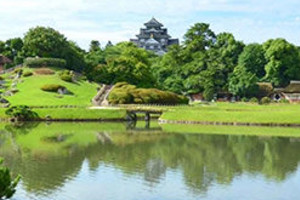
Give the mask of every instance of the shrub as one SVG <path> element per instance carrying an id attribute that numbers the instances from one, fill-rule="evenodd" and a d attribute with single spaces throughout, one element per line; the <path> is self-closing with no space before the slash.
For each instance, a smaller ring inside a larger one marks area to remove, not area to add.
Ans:
<path id="1" fill-rule="evenodd" d="M 267 104 L 271 103 L 271 99 L 268 97 L 263 97 L 260 102 L 262 104 Z"/>
<path id="2" fill-rule="evenodd" d="M 65 87 L 61 85 L 55 84 L 46 84 L 42 86 L 41 89 L 42 90 L 48 92 L 58 92 L 59 89 L 65 89 Z"/>
<path id="3" fill-rule="evenodd" d="M 286 99 L 281 99 L 277 102 L 282 103 L 291 103 Z"/>
<path id="4" fill-rule="evenodd" d="M 12 197 L 16 191 L 16 189 L 15 189 L 20 179 L 20 178 L 19 174 L 13 181 L 10 174 L 10 170 L 6 167 L 3 166 L 3 160 L 4 159 L 0 158 L 0 199 L 7 199 Z"/>
<path id="5" fill-rule="evenodd" d="M 71 75 L 64 74 L 60 76 L 61 80 L 68 82 L 73 82 L 73 79 Z"/>
<path id="6" fill-rule="evenodd" d="M 56 73 L 52 70 L 48 68 L 41 68 L 37 69 L 33 72 L 39 75 L 52 75 Z"/>
<path id="7" fill-rule="evenodd" d="M 73 82 L 73 76 L 74 76 L 72 71 L 66 70 L 65 70 L 61 72 L 60 71 L 59 75 L 61 79 L 62 80 L 68 82 Z"/>
<path id="8" fill-rule="evenodd" d="M 108 98 L 109 103 L 114 104 L 169 104 L 167 105 L 176 104 L 186 104 L 188 103 L 188 99 L 186 97 L 175 94 L 175 93 L 163 91 L 156 89 L 150 89 L 136 88 L 136 86 L 127 84 L 128 83 L 122 82 L 121 83 L 117 83 L 114 88 L 111 92 Z"/>
<path id="9" fill-rule="evenodd" d="M 23 77 L 28 77 L 33 75 L 34 74 L 30 71 L 27 71 L 23 73 Z"/>
<path id="10" fill-rule="evenodd" d="M 251 103 L 258 103 L 259 102 L 257 98 L 256 97 L 252 97 L 249 101 Z"/>
<path id="11" fill-rule="evenodd" d="M 32 68 L 47 67 L 52 67 L 65 68 L 66 66 L 66 61 L 64 59 L 54 58 L 26 58 L 24 62 L 24 65 Z"/>
<path id="12" fill-rule="evenodd" d="M 37 113 L 33 112 L 29 107 L 24 105 L 19 105 L 21 106 L 15 106 L 8 108 L 5 112 L 5 114 L 9 116 L 17 119 L 18 120 L 25 121 L 33 119 L 38 118 L 38 117 Z"/>
<path id="13" fill-rule="evenodd" d="M 243 102 L 248 102 L 248 99 L 245 97 L 244 97 L 240 100 Z"/>
<path id="14" fill-rule="evenodd" d="M 0 77 L 0 81 L 1 81 L 5 80 L 1 75 Z"/>

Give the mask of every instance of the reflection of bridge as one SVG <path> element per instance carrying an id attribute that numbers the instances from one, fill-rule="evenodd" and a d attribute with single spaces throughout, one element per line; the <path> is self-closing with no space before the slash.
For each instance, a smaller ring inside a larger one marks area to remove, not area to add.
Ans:
<path id="1" fill-rule="evenodd" d="M 128 121 L 137 121 L 138 117 L 137 118 L 137 114 L 143 114 L 145 115 L 144 119 L 146 120 L 144 121 L 150 121 L 151 117 L 150 115 L 153 114 L 157 115 L 161 115 L 163 113 L 162 110 L 158 109 L 147 109 L 143 108 L 145 109 L 138 108 L 134 109 L 135 108 L 129 108 L 131 109 L 126 109 L 127 113 L 126 118 Z"/>

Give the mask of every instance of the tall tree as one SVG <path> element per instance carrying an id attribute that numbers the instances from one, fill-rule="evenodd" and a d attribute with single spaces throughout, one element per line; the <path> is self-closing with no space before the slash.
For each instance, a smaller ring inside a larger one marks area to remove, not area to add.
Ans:
<path id="1" fill-rule="evenodd" d="M 267 63 L 265 67 L 266 73 L 266 79 L 270 81 L 273 85 L 282 87 L 288 85 L 290 80 L 300 80 L 300 58 L 298 48 L 294 45 L 288 42 L 284 39 L 277 39 L 273 40 L 266 41 L 263 46 L 265 51 L 265 55 L 267 60 Z"/>
<path id="2" fill-rule="evenodd" d="M 102 50 L 101 49 L 101 46 L 99 41 L 95 40 L 92 40 L 90 44 L 89 52 L 98 51 Z"/>
<path id="3" fill-rule="evenodd" d="M 261 44 L 254 43 L 246 46 L 240 56 L 239 55 L 238 65 L 246 68 L 246 70 L 256 75 L 259 79 L 265 76 L 265 70 L 264 68 L 267 62 L 265 56 L 265 52 Z"/>
<path id="4" fill-rule="evenodd" d="M 39 26 L 29 30 L 26 34 L 24 38 L 24 44 L 23 48 L 24 56 L 29 57 L 29 56 L 33 57 L 37 56 L 41 57 L 64 58 L 67 62 L 67 68 L 79 71 L 84 68 L 84 62 L 83 53 L 84 51 L 79 48 L 74 42 L 68 41 L 66 37 L 62 34 L 52 28 L 41 27 Z"/>

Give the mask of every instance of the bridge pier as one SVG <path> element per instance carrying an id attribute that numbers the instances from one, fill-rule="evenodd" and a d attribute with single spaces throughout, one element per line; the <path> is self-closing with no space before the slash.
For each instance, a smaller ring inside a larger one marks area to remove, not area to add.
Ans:
<path id="1" fill-rule="evenodd" d="M 144 119 L 147 123 L 148 122 L 151 120 L 151 114 L 162 114 L 162 112 L 160 111 L 154 111 L 144 110 L 140 110 L 136 109 L 138 110 L 127 110 L 126 120 L 127 119 L 129 121 L 136 121 L 138 120 L 137 115 L 137 113 L 141 113 L 145 115 Z"/>
<path id="2" fill-rule="evenodd" d="M 145 114 L 145 121 L 150 121 L 151 117 L 150 119 L 150 114 L 151 113 L 147 112 Z"/>

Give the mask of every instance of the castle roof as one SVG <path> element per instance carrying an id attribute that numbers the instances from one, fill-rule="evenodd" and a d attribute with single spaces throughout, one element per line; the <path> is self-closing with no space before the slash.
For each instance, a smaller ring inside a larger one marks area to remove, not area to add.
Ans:
<path id="1" fill-rule="evenodd" d="M 161 27 L 164 25 L 159 22 L 153 17 L 151 20 L 144 24 L 146 27 Z"/>
<path id="2" fill-rule="evenodd" d="M 151 38 L 147 40 L 146 43 L 148 45 L 159 45 L 160 43 L 156 40 L 152 38 Z"/>

